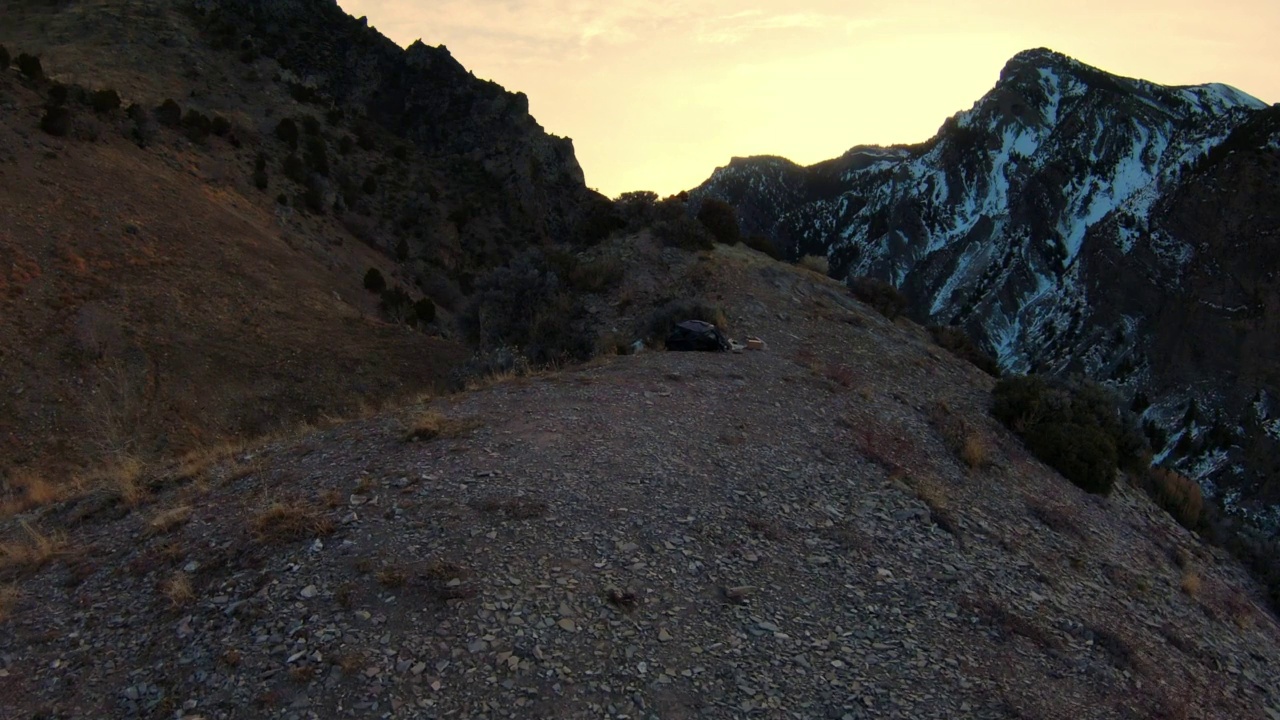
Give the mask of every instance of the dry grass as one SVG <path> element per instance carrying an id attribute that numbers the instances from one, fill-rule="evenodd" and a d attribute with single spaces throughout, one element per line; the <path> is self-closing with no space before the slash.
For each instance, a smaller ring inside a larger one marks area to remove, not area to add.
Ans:
<path id="1" fill-rule="evenodd" d="M 825 257 L 814 255 L 805 255 L 797 262 L 798 266 L 824 276 L 828 276 L 830 269 L 828 259 Z"/>
<path id="2" fill-rule="evenodd" d="M 391 589 L 399 588 L 404 586 L 408 579 L 408 575 L 402 567 L 394 565 L 387 565 L 378 571 L 376 578 L 380 585 L 386 588 Z"/>
<path id="3" fill-rule="evenodd" d="M 137 458 L 133 456 L 121 456 L 105 468 L 100 478 L 104 483 L 127 507 L 135 508 L 150 498 L 150 490 L 144 481 L 145 465 Z"/>
<path id="4" fill-rule="evenodd" d="M 24 520 L 21 525 L 26 537 L 0 543 L 0 572 L 17 572 L 37 570 L 65 551 L 67 542 L 65 536 L 61 533 L 44 534 Z"/>
<path id="5" fill-rule="evenodd" d="M 193 508 L 189 505 L 180 505 L 157 513 L 148 521 L 146 531 L 147 536 L 153 536 L 165 534 L 185 524 L 190 520 Z"/>
<path id="6" fill-rule="evenodd" d="M 1194 598 L 1198 596 L 1202 587 L 1202 581 L 1200 575 L 1193 570 L 1189 569 L 1183 574 L 1180 586 L 1183 592 L 1189 596 Z"/>
<path id="7" fill-rule="evenodd" d="M 1155 502 L 1186 528 L 1194 530 L 1199 528 L 1202 522 L 1204 504 L 1201 489 L 1196 482 L 1174 471 L 1163 468 L 1152 468 L 1147 474 L 1143 485 Z"/>
<path id="8" fill-rule="evenodd" d="M 270 503 L 251 518 L 250 527 L 257 541 L 268 543 L 281 543 L 297 541 L 331 534 L 334 529 L 334 522 L 325 514 L 324 510 L 308 501 L 298 500 L 277 500 Z"/>
<path id="9" fill-rule="evenodd" d="M 195 595 L 189 575 L 181 571 L 175 571 L 172 575 L 161 583 L 161 592 L 175 608 L 185 606 L 194 600 Z"/>
<path id="10" fill-rule="evenodd" d="M 65 489 L 52 482 L 44 475 L 31 468 L 21 468 L 13 472 L 8 481 L 8 491 L 0 504 L 0 517 L 8 517 L 34 508 L 46 506 L 65 498 Z"/>
<path id="11" fill-rule="evenodd" d="M 403 438 L 404 442 L 427 441 L 438 439 L 454 439 L 462 437 L 474 430 L 483 426 L 483 422 L 475 418 L 466 418 L 450 419 L 435 411 L 426 411 L 411 422 Z"/>
<path id="12" fill-rule="evenodd" d="M 970 433 L 963 439 L 959 452 L 959 456 L 963 463 L 971 470 L 976 470 L 986 467 L 990 464 L 990 451 L 985 441 L 975 433 Z"/>
<path id="13" fill-rule="evenodd" d="M 7 584 L 0 587 L 0 623 L 7 621 L 17 603 L 21 599 L 22 593 L 17 584 Z"/>

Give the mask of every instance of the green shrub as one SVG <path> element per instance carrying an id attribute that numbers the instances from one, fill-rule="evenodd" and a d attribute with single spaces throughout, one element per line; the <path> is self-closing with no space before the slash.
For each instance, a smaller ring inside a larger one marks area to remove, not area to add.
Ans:
<path id="1" fill-rule="evenodd" d="M 434 321 L 436 314 L 436 307 L 434 302 L 429 298 L 424 297 L 414 303 L 414 307 L 416 322 L 420 324 L 428 324 Z"/>
<path id="2" fill-rule="evenodd" d="M 181 108 L 177 102 L 172 99 L 167 99 L 155 110 L 155 119 L 164 126 L 171 127 L 176 127 L 181 124 L 182 118 L 182 113 Z"/>
<path id="3" fill-rule="evenodd" d="M 377 190 L 378 183 L 375 176 L 371 175 L 366 177 L 361 186 L 361 190 L 366 194 L 373 195 Z"/>
<path id="4" fill-rule="evenodd" d="M 1039 376 L 1011 376 L 999 380 L 993 391 L 992 415 L 1022 437 L 1028 448 L 1038 457 L 1088 492 L 1106 495 L 1112 487 L 1118 467 L 1138 471 L 1146 468 L 1150 456 L 1144 440 L 1131 416 L 1121 410 L 1117 398 L 1104 388 L 1089 381 L 1049 380 Z"/>
<path id="5" fill-rule="evenodd" d="M 742 239 L 736 211 L 729 203 L 713 198 L 703 199 L 696 218 L 711 234 L 717 242 L 732 245 L 737 244 Z"/>
<path id="6" fill-rule="evenodd" d="M 296 154 L 290 154 L 282 161 L 282 171 L 285 176 L 291 180 L 300 184 L 306 182 L 307 176 L 306 165 L 302 159 Z"/>
<path id="7" fill-rule="evenodd" d="M 743 242 L 752 249 L 765 254 L 776 260 L 785 260 L 785 254 L 779 246 L 774 241 L 767 237 L 760 235 L 754 235 L 745 238 Z"/>
<path id="8" fill-rule="evenodd" d="M 111 89 L 95 91 L 91 97 L 91 104 L 95 112 L 105 114 L 119 109 L 121 105 L 121 100 L 117 92 Z"/>
<path id="9" fill-rule="evenodd" d="M 620 284 L 624 276 L 624 266 L 621 260 L 613 257 L 605 257 L 593 261 L 578 263 L 568 272 L 568 280 L 571 287 L 580 292 L 593 293 L 602 293 Z"/>
<path id="10" fill-rule="evenodd" d="M 69 91 L 66 86 L 55 82 L 49 88 L 47 93 L 48 99 L 49 106 L 62 106 L 66 104 L 69 96 Z"/>
<path id="11" fill-rule="evenodd" d="M 314 172 L 326 177 L 329 175 L 330 169 L 327 153 L 327 146 L 323 139 L 317 136 L 313 136 L 308 138 L 305 144 L 304 157 L 308 167 Z"/>
<path id="12" fill-rule="evenodd" d="M 473 299 L 460 317 L 463 328 L 483 353 L 503 348 L 516 348 L 527 361 L 536 366 L 589 358 L 595 350 L 595 332 L 578 295 L 569 291 L 543 252 L 534 248 L 518 256 L 506 265 L 493 270 L 475 281 Z"/>
<path id="13" fill-rule="evenodd" d="M 212 132 L 212 121 L 204 114 L 194 109 L 189 109 L 184 115 L 182 119 L 182 125 L 188 138 L 193 142 L 198 143 L 203 143 Z"/>
<path id="14" fill-rule="evenodd" d="M 378 269 L 370 267 L 364 277 L 363 284 L 365 289 L 371 292 L 380 293 L 386 289 L 387 285 L 384 277 Z"/>
<path id="15" fill-rule="evenodd" d="M 307 115 L 302 117 L 302 126 L 305 133 L 312 136 L 317 135 L 321 132 L 321 126 L 319 120 L 313 116 Z"/>
<path id="16" fill-rule="evenodd" d="M 38 57 L 23 53 L 17 56 L 16 61 L 16 65 L 19 71 L 26 77 L 32 80 L 41 80 L 44 76 L 42 65 Z"/>
<path id="17" fill-rule="evenodd" d="M 283 118 L 277 125 L 275 129 L 275 134 L 278 139 L 288 145 L 296 150 L 299 137 L 299 132 L 297 124 L 292 118 Z"/>
<path id="18" fill-rule="evenodd" d="M 232 125 L 230 121 L 221 115 L 216 115 L 212 118 L 211 125 L 212 134 L 221 137 L 226 136 L 232 130 Z"/>
<path id="19" fill-rule="evenodd" d="M 653 228 L 653 232 L 665 245 L 690 251 L 709 250 L 714 247 L 714 238 L 704 225 L 684 215 L 675 218 L 658 221 Z"/>
<path id="20" fill-rule="evenodd" d="M 849 279 L 847 284 L 854 297 L 865 303 L 890 320 L 894 320 L 906 311 L 908 303 L 904 295 L 893 285 L 880 279 L 863 276 Z"/>
<path id="21" fill-rule="evenodd" d="M 41 129 L 48 134 L 57 137 L 66 137 L 72 129 L 72 118 L 71 111 L 64 107 L 47 107 L 40 123 Z"/>
<path id="22" fill-rule="evenodd" d="M 7 70 L 11 62 L 11 58 L 9 52 L 5 46 L 0 45 L 0 71 Z"/>
<path id="23" fill-rule="evenodd" d="M 325 112 L 325 118 L 328 125 L 335 127 L 340 126 L 345 116 L 344 111 L 340 108 L 331 108 Z"/>
<path id="24" fill-rule="evenodd" d="M 936 344 L 963 360 L 967 361 L 992 377 L 1000 378 L 1000 370 L 998 362 L 983 351 L 962 328 L 955 326 L 939 326 L 935 325 L 928 328 L 931 336 Z"/>
<path id="25" fill-rule="evenodd" d="M 339 141 L 339 153 L 342 155 L 348 155 L 354 151 L 355 147 L 355 140 L 349 135 L 344 135 Z"/>

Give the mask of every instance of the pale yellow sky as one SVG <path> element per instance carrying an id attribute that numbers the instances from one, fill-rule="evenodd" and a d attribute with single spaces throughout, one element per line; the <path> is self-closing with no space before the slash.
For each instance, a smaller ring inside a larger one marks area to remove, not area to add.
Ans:
<path id="1" fill-rule="evenodd" d="M 584 0 L 338 0 L 341 6 L 404 46 L 419 38 L 431 45 L 442 45 L 475 74 L 529 95 L 531 113 L 549 132 L 572 138 L 589 185 L 612 197 L 626 190 L 649 189 L 665 195 L 697 185 L 732 157 L 772 153 L 806 164 L 838 156 L 853 145 L 923 141 L 950 115 L 968 107 L 994 84 L 1005 61 L 1019 50 L 1046 46 L 1108 71 L 1167 84 L 1228 83 L 1269 103 L 1280 100 L 1280 5 L 1276 0 L 899 0 L 762 0 L 747 3 L 724 0 L 615 0 L 607 3 Z"/>

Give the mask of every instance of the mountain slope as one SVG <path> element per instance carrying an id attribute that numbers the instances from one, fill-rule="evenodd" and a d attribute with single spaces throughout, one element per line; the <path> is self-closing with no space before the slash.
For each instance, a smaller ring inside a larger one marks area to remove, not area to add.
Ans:
<path id="1" fill-rule="evenodd" d="M 1112 76 L 1051 51 L 1033 49 L 1010 60 L 994 89 L 968 110 L 948 119 L 934 139 L 916 147 L 854 148 L 839 159 L 804 169 L 774 158 L 736 160 L 691 194 L 728 200 L 738 208 L 746 231 L 768 234 L 796 256 L 811 253 L 827 256 L 837 277 L 871 275 L 891 281 L 909 297 L 915 317 L 937 324 L 964 326 L 1011 371 L 1082 372 L 1157 401 L 1147 417 L 1169 431 L 1169 450 L 1180 440 L 1179 422 L 1193 397 L 1207 416 L 1193 432 L 1201 445 L 1211 425 L 1241 434 L 1258 425 L 1251 406 L 1260 391 L 1273 398 L 1278 387 L 1269 372 L 1245 370 L 1280 362 L 1270 341 L 1264 306 L 1274 275 L 1264 268 L 1249 274 L 1250 299 L 1243 299 L 1232 268 L 1271 248 L 1274 187 L 1258 180 L 1274 173 L 1276 143 L 1264 104 L 1223 84 L 1173 88 Z M 1199 352 L 1181 320 L 1197 308 L 1204 321 L 1192 322 L 1198 333 L 1212 326 L 1219 342 L 1207 361 L 1183 359 Z M 1234 197 L 1231 215 L 1208 213 L 1206 193 L 1229 193 L 1235 172 L 1249 189 Z M 1206 459 L 1218 449 L 1198 447 L 1201 476 L 1229 464 Z M 1236 456 L 1252 455 L 1267 436 L 1252 432 Z M 1258 467 L 1234 481 L 1259 484 Z"/>
<path id="2" fill-rule="evenodd" d="M 228 460 L 167 475 L 142 504 L 130 509 L 99 495 L 0 522 L 0 550 L 31 544 L 24 527 L 66 541 L 39 565 L 0 551 L 0 577 L 21 589 L 0 629 L 0 702 L 21 716 L 170 716 L 178 709 L 207 718 L 381 715 L 412 717 L 692 717 L 1131 718 L 1136 717 L 1267 718 L 1280 711 L 1280 634 L 1240 567 L 1181 528 L 1123 481 L 1109 498 L 1089 497 L 1029 456 L 1016 439 L 987 415 L 992 379 L 932 345 L 918 326 L 887 321 L 849 297 L 840 284 L 743 249 L 720 246 L 701 260 L 707 294 L 720 297 L 737 331 L 766 338 L 768 350 L 741 354 L 657 353 L 605 358 L 592 366 L 514 380 L 237 453 Z M 659 254 L 651 238 L 621 238 L 613 250 Z M 955 450 L 957 439 L 983 446 L 986 461 L 967 464 Z M 407 429 L 428 424 L 440 431 L 434 440 L 404 442 Z"/>

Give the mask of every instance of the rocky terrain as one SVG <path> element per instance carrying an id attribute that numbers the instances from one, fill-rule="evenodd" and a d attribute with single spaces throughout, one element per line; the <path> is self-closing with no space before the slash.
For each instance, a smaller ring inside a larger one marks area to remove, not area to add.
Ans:
<path id="1" fill-rule="evenodd" d="M 726 200 L 736 206 L 746 233 L 764 233 L 796 257 L 813 253 L 829 259 L 834 277 L 871 276 L 892 282 L 909 298 L 912 316 L 925 323 L 962 326 L 1011 372 L 1082 373 L 1110 384 L 1134 399 L 1164 459 L 1205 480 L 1242 492 L 1256 507 L 1277 501 L 1275 398 L 1277 394 L 1276 297 L 1276 182 L 1280 158 L 1275 109 L 1227 85 L 1171 87 L 1111 75 L 1049 50 L 1031 50 L 1010 60 L 991 93 L 945 122 L 936 137 L 916 147 L 855 147 L 840 158 L 804 169 L 779 158 L 740 159 L 721 169 L 691 195 Z"/>
<path id="2" fill-rule="evenodd" d="M 1106 499 L 1087 496 L 1030 457 L 1015 438 L 987 416 L 991 378 L 933 345 L 912 323 L 891 323 L 848 297 L 840 284 L 745 249 L 721 247 L 702 260 L 638 237 L 626 243 L 680 266 L 697 261 L 738 336 L 759 335 L 768 349 L 740 354 L 659 353 L 606 357 L 582 368 L 512 379 L 167 470 L 131 504 L 104 492 L 4 521 L 5 622 L 0 627 L 0 704 L 6 717 L 328 717 L 1263 718 L 1280 716 L 1280 631 L 1241 569 L 1125 486 Z"/>

